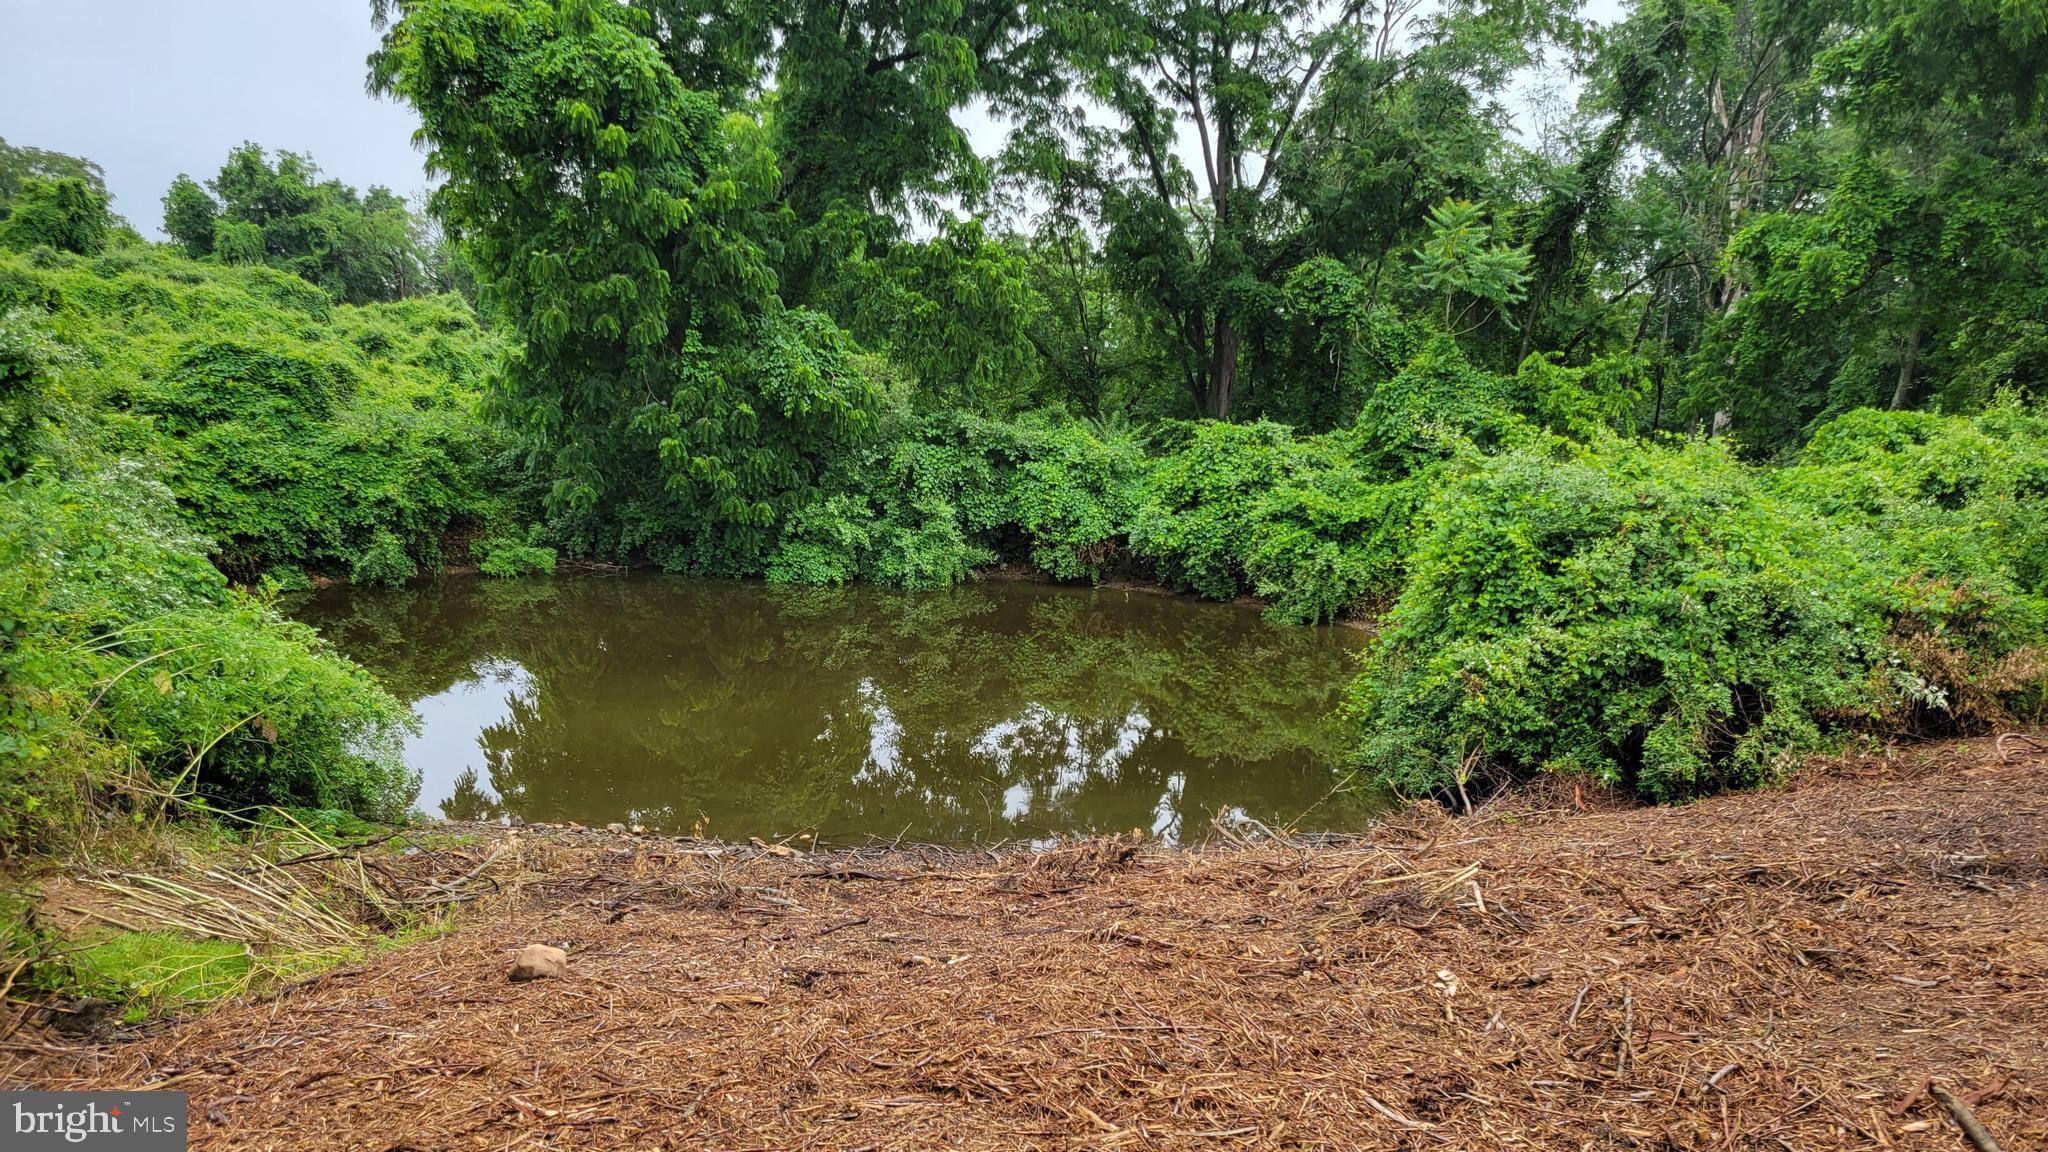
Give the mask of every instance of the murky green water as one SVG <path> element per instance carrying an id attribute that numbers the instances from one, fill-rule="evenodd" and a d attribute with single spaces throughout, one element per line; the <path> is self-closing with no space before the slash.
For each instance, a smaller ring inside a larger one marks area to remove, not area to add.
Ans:
<path id="1" fill-rule="evenodd" d="M 1372 813 L 1375 796 L 1331 787 L 1341 774 L 1342 731 L 1333 714 L 1361 638 L 1344 630 L 1273 626 L 1251 610 L 1138 593 L 994 582 L 941 593 L 786 588 L 636 576 L 508 583 L 453 578 L 396 592 L 330 588 L 298 603 L 294 611 L 375 672 L 423 718 L 405 754 L 424 779 L 418 806 L 430 814 L 473 819 L 515 814 L 529 821 L 623 822 L 731 838 L 813 832 L 830 841 L 867 836 L 964 843 L 1141 828 L 1166 838 L 1196 838 L 1225 810 L 1307 828 L 1353 827 Z"/>

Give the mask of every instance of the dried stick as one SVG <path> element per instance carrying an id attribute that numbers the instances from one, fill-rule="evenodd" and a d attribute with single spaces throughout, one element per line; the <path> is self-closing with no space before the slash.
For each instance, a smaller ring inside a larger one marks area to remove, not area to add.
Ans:
<path id="1" fill-rule="evenodd" d="M 1930 1084 L 1929 1091 L 1946 1106 L 1967 1137 L 1979 1152 L 2002 1152 L 2001 1148 L 1974 1114 L 1970 1107 L 1939 1084 Z"/>

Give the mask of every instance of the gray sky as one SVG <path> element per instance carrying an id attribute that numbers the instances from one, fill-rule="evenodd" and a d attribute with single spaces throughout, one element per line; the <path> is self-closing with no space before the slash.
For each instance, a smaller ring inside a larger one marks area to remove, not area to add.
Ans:
<path id="1" fill-rule="evenodd" d="M 242 140 L 313 154 L 325 173 L 361 189 L 380 183 L 407 197 L 426 187 L 421 155 L 409 143 L 418 122 L 409 109 L 364 94 L 365 59 L 376 43 L 367 0 L 0 0 L 0 22 L 9 41 L 0 77 L 0 136 L 10 142 L 85 156 L 104 167 L 116 210 L 146 235 L 161 239 L 161 197 L 178 172 L 208 179 Z"/>

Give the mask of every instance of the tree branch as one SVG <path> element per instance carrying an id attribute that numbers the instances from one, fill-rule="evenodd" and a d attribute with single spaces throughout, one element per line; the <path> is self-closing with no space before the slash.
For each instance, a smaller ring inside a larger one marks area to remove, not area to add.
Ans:
<path id="1" fill-rule="evenodd" d="M 1297 122 L 1302 104 L 1313 83 L 1336 49 L 1338 41 L 1336 31 L 1357 18 L 1362 9 L 1363 0 L 1353 0 L 1326 31 L 1327 41 L 1311 60 L 1294 92 L 1284 117 L 1276 128 L 1272 139 L 1263 156 L 1261 177 L 1255 188 L 1255 198 L 1262 198 L 1272 178 L 1278 153 Z"/>

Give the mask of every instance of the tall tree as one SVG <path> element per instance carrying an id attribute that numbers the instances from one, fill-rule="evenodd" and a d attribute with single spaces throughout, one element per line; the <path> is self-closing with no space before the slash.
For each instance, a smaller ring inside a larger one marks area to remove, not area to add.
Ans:
<path id="1" fill-rule="evenodd" d="M 1185 387 L 1197 411 L 1227 417 L 1236 399 L 1245 332 L 1279 306 L 1283 274 L 1317 249 L 1294 242 L 1299 206 L 1281 193 L 1290 153 L 1301 153 L 1295 190 L 1324 209 L 1347 204 L 1347 177 L 1327 165 L 1364 147 L 1398 93 L 1417 81 L 1461 86 L 1469 100 L 1494 88 L 1569 21 L 1572 4 L 1454 0 L 1429 6 L 1417 0 L 1245 0 L 1207 5 L 1177 0 L 1120 0 L 1091 6 L 1064 27 L 1077 84 L 1111 113 L 1116 122 L 1102 127 L 1077 114 L 1056 125 L 1096 174 L 1111 266 L 1121 286 L 1142 300 L 1176 353 Z M 1412 227 L 1436 196 L 1426 193 L 1396 209 Z M 1192 169 L 1175 146 L 1184 134 L 1195 142 Z M 1358 223 L 1325 220 L 1323 235 Z"/>
<path id="2" fill-rule="evenodd" d="M 1295 132 L 1303 110 L 1330 59 L 1359 32 L 1364 0 L 1329 6 L 1317 0 L 1245 0 L 1212 6 L 1173 0 L 1129 0 L 1095 6 L 1076 55 L 1085 88 L 1122 122 L 1107 129 L 1076 126 L 1112 164 L 1103 198 L 1113 269 L 1124 286 L 1153 300 L 1179 348 L 1187 389 L 1198 410 L 1219 418 L 1229 415 L 1236 385 L 1244 315 L 1262 286 L 1259 275 L 1274 228 L 1276 160 Z M 1199 147 L 1198 168 L 1191 172 L 1174 149 L 1182 124 L 1189 126 Z"/>
<path id="3" fill-rule="evenodd" d="M 1622 178 L 1600 245 L 1591 250 L 1579 299 L 1558 301 L 1544 341 L 1569 356 L 1588 356 L 1621 339 L 1646 359 L 1654 379 L 1646 427 L 1668 428 L 1682 405 L 1669 386 L 1697 348 L 1705 327 L 1727 311 L 1743 290 L 1723 256 L 1730 241 L 1754 217 L 1808 201 L 1824 181 L 1821 169 L 1831 133 L 1826 89 L 1813 82 L 1812 61 L 1841 25 L 1841 5 L 1835 0 L 1693 0 L 1680 10 L 1685 48 L 1662 67 L 1638 105 L 1629 138 L 1638 171 Z M 1648 32 L 1645 5 L 1605 52 L 1609 59 L 1632 52 Z M 1616 84 L 1601 84 L 1589 93 L 1585 108 L 1593 116 L 1613 115 L 1622 92 Z M 1649 19 L 1667 19 L 1670 11 L 1657 11 Z"/>
<path id="4" fill-rule="evenodd" d="M 1692 0 L 1645 0 L 1620 27 L 1612 62 L 1611 80 L 1601 93 L 1605 121 L 1591 143 L 1581 154 L 1569 178 L 1548 192 L 1528 239 L 1533 258 L 1531 284 L 1517 359 L 1558 340 L 1561 331 L 1568 333 L 1592 272 L 1607 249 L 1617 179 L 1635 127 L 1663 78 L 1677 67 L 1687 48 Z"/>
<path id="5" fill-rule="evenodd" d="M 1815 420 L 1858 406 L 1976 406 L 2002 387 L 2037 395 L 2048 388 L 2048 216 L 2048 19 L 1990 0 L 1857 0 L 1840 8 L 1841 30 L 1815 55 L 1815 75 L 1847 131 L 1830 135 L 1820 185 L 1806 198 L 1757 217 L 1735 234 L 1728 248 L 1729 296 L 1692 368 L 1694 411 L 1724 413 L 1745 445 L 1760 453 L 1795 443 Z"/>
<path id="6" fill-rule="evenodd" d="M 1000 0 L 632 0 L 652 21 L 646 28 L 683 84 L 713 94 L 725 108 L 758 107 L 773 135 L 781 178 L 776 199 L 786 216 L 777 262 L 783 297 L 804 304 L 833 287 L 814 282 L 839 250 L 849 212 L 865 222 L 869 246 L 885 246 L 903 238 L 897 222 L 909 214 L 934 212 L 946 197 L 976 198 L 986 186 L 987 174 L 953 115 L 977 98 L 1003 109 L 1039 100 L 1053 89 L 1038 5 Z"/>
<path id="7" fill-rule="evenodd" d="M 536 464 L 554 480 L 553 505 L 570 522 L 586 526 L 585 548 L 652 556 L 673 567 L 729 572 L 755 571 L 786 500 L 812 483 L 826 455 L 865 427 L 877 395 L 836 328 L 813 313 L 782 313 L 762 236 L 780 177 L 768 139 L 754 120 L 721 110 L 715 96 L 686 87 L 654 38 L 648 13 L 602 0 L 399 0 L 372 65 L 372 83 L 418 110 L 430 168 L 445 177 L 431 205 L 480 272 L 485 306 L 511 323 L 523 346 L 506 370 L 498 401 L 525 434 Z"/>

